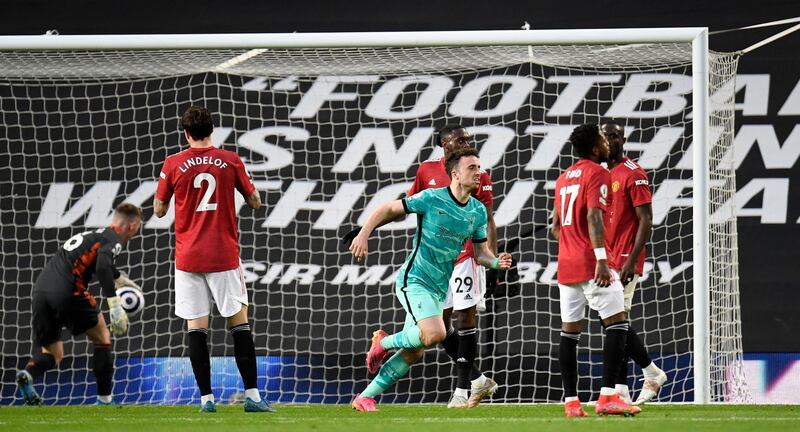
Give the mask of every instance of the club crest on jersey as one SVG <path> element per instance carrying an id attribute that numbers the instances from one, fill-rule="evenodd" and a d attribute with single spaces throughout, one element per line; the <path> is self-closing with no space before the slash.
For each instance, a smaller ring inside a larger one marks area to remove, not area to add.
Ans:
<path id="1" fill-rule="evenodd" d="M 612 184 L 612 192 L 616 193 L 617 192 L 618 192 L 620 188 L 620 184 L 619 181 L 614 181 Z"/>

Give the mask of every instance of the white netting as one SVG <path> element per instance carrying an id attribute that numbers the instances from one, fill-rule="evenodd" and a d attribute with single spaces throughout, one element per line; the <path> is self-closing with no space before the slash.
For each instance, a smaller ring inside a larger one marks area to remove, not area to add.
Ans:
<path id="1" fill-rule="evenodd" d="M 394 298 L 393 275 L 410 247 L 413 220 L 392 224 L 374 235 L 369 267 L 355 265 L 338 240 L 377 204 L 400 197 L 408 188 L 419 162 L 438 154 L 431 141 L 436 128 L 457 121 L 470 127 L 495 185 L 495 216 L 500 244 L 515 244 L 521 280 L 498 288 L 481 317 L 481 368 L 502 384 L 494 402 L 559 401 L 562 394 L 556 359 L 560 323 L 555 282 L 556 245 L 543 230 L 521 237 L 534 226 L 547 225 L 555 178 L 573 159 L 564 143 L 573 126 L 613 117 L 627 125 L 629 154 L 646 168 L 654 185 L 655 230 L 632 318 L 655 360 L 671 377 L 660 400 L 693 401 L 691 172 L 691 47 L 687 45 L 473 47 L 394 49 L 211 50 L 94 52 L 0 52 L 0 103 L 3 173 L 1 177 L 3 258 L 2 403 L 18 403 L 12 376 L 34 349 L 30 341 L 30 292 L 40 269 L 66 238 L 89 227 L 107 225 L 112 206 L 124 200 L 144 206 L 148 222 L 117 263 L 144 287 L 147 305 L 126 336 L 115 340 L 117 363 L 115 392 L 129 403 L 184 403 L 198 399 L 186 350 L 184 325 L 172 312 L 172 221 L 149 218 L 157 173 L 165 157 L 183 148 L 177 120 L 190 103 L 206 105 L 216 116 L 215 144 L 239 152 L 266 198 L 264 208 L 240 210 L 241 254 L 251 291 L 251 312 L 259 361 L 259 384 L 274 399 L 290 402 L 345 402 L 369 381 L 363 363 L 370 332 L 381 325 L 392 331 L 401 326 L 404 313 Z M 735 219 L 730 211 L 710 229 L 712 400 L 743 400 Z M 712 53 L 710 66 L 712 103 L 712 210 L 728 207 L 735 188 L 731 156 L 735 57 Z M 37 385 L 49 403 L 84 403 L 94 400 L 93 380 L 87 368 L 90 350 L 83 337 L 66 342 L 66 362 Z M 451 363 L 444 353 L 434 349 L 382 401 L 445 402 L 453 385 Z M 222 399 L 233 398 L 241 386 L 222 319 L 212 318 L 213 386 Z M 595 315 L 580 345 L 583 399 L 598 386 L 601 336 Z"/>

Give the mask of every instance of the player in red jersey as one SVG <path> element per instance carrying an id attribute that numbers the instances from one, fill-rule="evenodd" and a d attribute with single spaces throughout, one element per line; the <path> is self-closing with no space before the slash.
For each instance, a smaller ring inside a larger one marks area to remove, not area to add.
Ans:
<path id="1" fill-rule="evenodd" d="M 171 196 L 175 196 L 175 235 L 176 239 L 175 308 L 176 315 L 187 320 L 190 358 L 197 383 L 201 393 L 201 412 L 216 412 L 216 406 L 211 388 L 210 358 L 207 342 L 210 296 L 214 301 L 221 315 L 226 318 L 233 339 L 236 362 L 245 386 L 245 412 L 265 412 L 273 410 L 267 401 L 261 398 L 257 386 L 257 379 L 255 350 L 247 315 L 248 298 L 239 257 L 238 237 L 234 191 L 238 190 L 251 208 L 256 209 L 261 205 L 260 197 L 238 154 L 212 146 L 210 137 L 214 127 L 211 115 L 204 107 L 192 106 L 182 116 L 181 125 L 190 148 L 167 158 L 162 168 L 154 201 L 154 213 L 160 218 L 167 213 Z"/>
<path id="2" fill-rule="evenodd" d="M 475 365 L 475 359 L 478 349 L 477 320 L 477 308 L 483 299 L 486 285 L 486 269 L 479 264 L 475 258 L 472 242 L 468 240 L 456 262 L 449 284 L 449 290 L 444 305 L 443 319 L 448 328 L 446 337 L 442 345 L 457 367 L 457 376 L 456 389 L 448 404 L 449 408 L 467 408 L 477 406 L 481 400 L 494 394 L 498 387 L 497 383 L 483 374 Z M 469 133 L 462 125 L 448 124 L 438 131 L 437 141 L 444 151 L 444 157 L 424 161 L 418 168 L 414 182 L 406 195 L 410 197 L 426 189 L 448 187 L 451 181 L 443 163 L 449 154 L 458 149 L 471 146 Z M 488 220 L 487 227 L 488 246 L 493 253 L 497 254 L 497 243 L 496 228 L 493 217 L 493 199 L 491 178 L 486 171 L 482 169 L 479 187 L 472 193 L 486 208 Z M 451 317 L 455 310 L 458 323 L 458 332 L 452 326 Z"/>
<path id="3" fill-rule="evenodd" d="M 562 173 L 556 181 L 552 234 L 559 244 L 558 259 L 558 282 L 562 325 L 559 352 L 559 359 L 565 398 L 565 411 L 567 416 L 586 416 L 577 395 L 577 348 L 587 305 L 598 312 L 606 332 L 603 350 L 603 374 L 601 395 L 595 407 L 597 414 L 634 415 L 641 410 L 621 400 L 613 387 L 624 356 L 628 327 L 624 310 L 623 288 L 615 272 L 610 270 L 604 240 L 604 213 L 608 205 L 610 176 L 608 171 L 598 164 L 608 157 L 608 143 L 595 124 L 585 124 L 575 128 L 570 136 L 569 141 L 580 160 Z"/>
<path id="4" fill-rule="evenodd" d="M 606 237 L 610 258 L 611 268 L 617 271 L 624 286 L 625 314 L 630 314 L 633 295 L 638 281 L 643 272 L 647 242 L 652 232 L 652 194 L 647 174 L 641 166 L 625 156 L 623 147 L 626 141 L 624 126 L 615 121 L 608 121 L 602 125 L 601 130 L 609 144 L 609 154 L 608 165 L 611 177 L 611 191 L 612 201 Z M 618 374 L 616 388 L 623 400 L 631 401 L 627 381 L 627 359 L 631 358 L 642 368 L 645 382 L 635 404 L 640 404 L 653 399 L 667 380 L 666 374 L 652 362 L 647 351 L 634 328 L 629 327 L 626 348 L 626 355 Z"/>

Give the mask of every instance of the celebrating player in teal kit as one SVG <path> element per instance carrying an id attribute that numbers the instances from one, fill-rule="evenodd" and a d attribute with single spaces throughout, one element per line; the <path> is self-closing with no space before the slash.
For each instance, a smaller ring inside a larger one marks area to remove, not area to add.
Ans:
<path id="1" fill-rule="evenodd" d="M 455 262 L 467 240 L 471 239 L 477 250 L 475 256 L 481 265 L 497 269 L 508 269 L 512 262 L 511 256 L 503 252 L 496 257 L 487 246 L 487 218 L 485 206 L 470 194 L 480 185 L 481 170 L 477 150 L 465 147 L 449 154 L 444 164 L 452 181 L 447 188 L 429 189 L 410 197 L 384 204 L 374 211 L 349 248 L 358 261 L 366 259 L 368 237 L 376 227 L 409 213 L 417 213 L 418 221 L 412 251 L 398 273 L 396 284 L 396 293 L 407 314 L 403 330 L 391 336 L 382 330 L 374 331 L 371 347 L 367 355 L 367 365 L 369 372 L 378 374 L 362 393 L 356 396 L 352 404 L 353 408 L 360 411 L 377 411 L 375 398 L 406 374 L 412 364 L 422 358 L 425 347 L 434 346 L 446 337 L 446 329 L 442 316 L 442 305 L 447 294 L 449 281 Z M 383 366 L 390 350 L 398 350 Z"/>

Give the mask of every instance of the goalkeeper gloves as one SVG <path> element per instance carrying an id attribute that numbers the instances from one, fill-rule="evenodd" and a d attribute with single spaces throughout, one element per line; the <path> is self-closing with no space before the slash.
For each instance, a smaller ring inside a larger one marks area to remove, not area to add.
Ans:
<path id="1" fill-rule="evenodd" d="M 141 290 L 140 286 L 126 276 L 124 273 L 120 272 L 120 276 L 115 279 L 115 289 L 118 289 L 122 287 L 132 287 L 140 291 Z"/>
<path id="2" fill-rule="evenodd" d="M 109 307 L 109 312 L 111 323 L 111 332 L 116 336 L 121 336 L 127 332 L 129 324 L 128 316 L 122 306 L 122 300 L 117 296 L 106 299 Z"/>
<path id="3" fill-rule="evenodd" d="M 353 240 L 359 233 L 362 228 L 362 227 L 358 226 L 357 227 L 346 234 L 342 237 L 342 243 L 348 250 L 351 245 Z"/>

